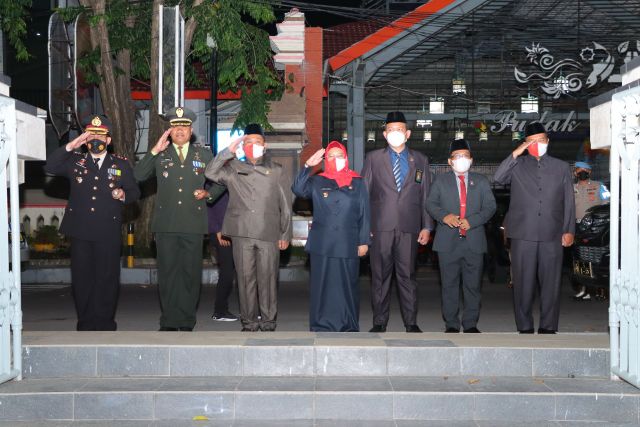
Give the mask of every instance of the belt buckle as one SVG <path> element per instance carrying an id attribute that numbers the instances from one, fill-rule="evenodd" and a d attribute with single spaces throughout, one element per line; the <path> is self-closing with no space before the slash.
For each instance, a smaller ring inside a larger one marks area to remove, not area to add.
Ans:
<path id="1" fill-rule="evenodd" d="M 458 235 L 459 239 L 466 239 L 466 235 L 460 234 Z"/>

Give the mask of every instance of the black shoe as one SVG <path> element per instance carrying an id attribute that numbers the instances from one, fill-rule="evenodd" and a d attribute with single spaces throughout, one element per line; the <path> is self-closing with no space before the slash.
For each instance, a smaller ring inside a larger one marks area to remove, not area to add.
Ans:
<path id="1" fill-rule="evenodd" d="M 573 297 L 573 300 L 576 301 L 589 301 L 591 300 L 591 296 L 589 293 L 585 293 L 583 294 L 577 297 L 577 295 Z"/>
<path id="2" fill-rule="evenodd" d="M 164 326 L 159 328 L 159 331 L 178 331 L 178 328 L 172 327 L 166 327 Z"/>
<path id="3" fill-rule="evenodd" d="M 464 329 L 463 333 L 481 333 L 481 331 L 476 327 L 472 327 L 470 328 Z"/>
<path id="4" fill-rule="evenodd" d="M 447 327 L 445 331 L 445 333 L 458 333 L 461 331 L 457 328 L 449 327 Z"/>
<path id="5" fill-rule="evenodd" d="M 186 331 L 190 332 L 194 330 L 193 329 L 192 327 L 179 327 L 178 330 L 181 331 Z"/>
<path id="6" fill-rule="evenodd" d="M 241 332 L 256 332 L 259 330 L 255 329 L 252 329 L 245 327 L 244 326 L 241 330 Z"/>
<path id="7" fill-rule="evenodd" d="M 382 333 L 386 332 L 386 325 L 375 325 L 368 331 L 371 333 Z"/>
<path id="8" fill-rule="evenodd" d="M 526 330 L 520 330 L 519 333 L 522 334 L 532 334 L 534 333 L 534 329 L 528 329 Z"/>
<path id="9" fill-rule="evenodd" d="M 422 330 L 416 325 L 407 325 L 405 326 L 407 334 L 408 333 L 422 333 Z"/>
<path id="10" fill-rule="evenodd" d="M 224 322 L 228 322 L 237 321 L 239 317 L 235 315 L 227 311 L 228 312 L 215 313 L 211 316 L 212 320 Z"/>
<path id="11" fill-rule="evenodd" d="M 556 334 L 556 331 L 554 330 L 547 329 L 541 328 L 538 329 L 538 334 Z"/>

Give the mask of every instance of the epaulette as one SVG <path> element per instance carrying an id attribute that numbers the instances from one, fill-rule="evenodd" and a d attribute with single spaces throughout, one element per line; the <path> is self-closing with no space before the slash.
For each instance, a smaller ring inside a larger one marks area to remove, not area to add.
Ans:
<path id="1" fill-rule="evenodd" d="M 72 155 L 73 154 L 81 156 L 84 156 L 86 153 L 79 151 L 74 151 L 76 150 L 72 151 Z"/>
<path id="2" fill-rule="evenodd" d="M 129 160 L 125 157 L 117 154 L 112 153 L 112 156 L 119 159 L 126 161 Z"/>

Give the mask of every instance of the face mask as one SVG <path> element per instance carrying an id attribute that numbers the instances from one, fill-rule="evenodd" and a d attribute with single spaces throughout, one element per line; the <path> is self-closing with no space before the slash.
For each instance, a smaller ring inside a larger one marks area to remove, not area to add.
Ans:
<path id="1" fill-rule="evenodd" d="M 583 171 L 582 171 L 577 174 L 577 176 L 578 180 L 583 181 L 588 180 L 590 175 L 589 172 Z"/>
<path id="2" fill-rule="evenodd" d="M 346 159 L 344 158 L 336 158 L 335 161 L 335 166 L 337 171 L 340 171 L 344 169 L 346 165 Z"/>
<path id="3" fill-rule="evenodd" d="M 453 164 L 452 167 L 455 172 L 460 173 L 460 174 L 465 173 L 469 170 L 472 163 L 472 160 L 467 158 L 460 158 L 452 161 Z"/>
<path id="4" fill-rule="evenodd" d="M 94 154 L 99 154 L 106 150 L 107 144 L 106 142 L 99 140 L 91 140 L 86 144 L 89 151 Z"/>
<path id="5" fill-rule="evenodd" d="M 244 150 L 247 155 L 252 158 L 255 159 L 259 158 L 263 156 L 265 151 L 265 147 L 261 145 L 260 145 L 252 143 L 248 144 L 244 144 Z"/>
<path id="6" fill-rule="evenodd" d="M 406 141 L 405 134 L 401 132 L 397 131 L 392 131 L 387 134 L 386 138 L 388 143 L 393 147 L 398 147 L 405 143 Z"/>
<path id="7" fill-rule="evenodd" d="M 544 144 L 534 143 L 527 147 L 530 154 L 535 157 L 541 157 L 546 154 L 547 150 L 548 144 Z"/>

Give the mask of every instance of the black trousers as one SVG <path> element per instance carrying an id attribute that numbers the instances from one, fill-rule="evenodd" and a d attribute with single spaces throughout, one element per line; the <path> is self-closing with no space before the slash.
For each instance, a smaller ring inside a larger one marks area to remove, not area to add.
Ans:
<path id="1" fill-rule="evenodd" d="M 77 331 L 113 331 L 117 329 L 117 325 L 114 319 L 118 298 L 120 279 L 121 237 L 107 241 L 89 241 L 75 238 L 71 238 L 71 264 L 72 286 L 78 321 L 77 320 Z"/>
<path id="2" fill-rule="evenodd" d="M 214 314 L 223 314 L 229 311 L 229 298 L 233 288 L 233 284 L 236 274 L 233 256 L 233 246 L 221 246 L 218 240 L 216 234 L 210 234 L 210 244 L 213 255 L 218 266 L 218 281 L 216 287 L 216 292 L 214 310 Z"/>
<path id="3" fill-rule="evenodd" d="M 532 309 L 536 294 L 539 289 L 540 301 L 540 317 L 539 328 L 557 331 L 558 329 L 563 249 L 561 241 L 543 242 L 528 241 L 517 239 L 511 239 L 511 251 L 514 299 L 514 307 L 516 324 L 518 331 L 534 329 L 534 322 L 532 314 Z"/>
<path id="4" fill-rule="evenodd" d="M 471 251 L 466 239 L 460 239 L 453 251 L 449 252 L 438 252 L 438 257 L 442 288 L 442 312 L 446 328 L 460 328 L 460 289 L 462 283 L 462 293 L 464 307 L 462 311 L 462 323 L 463 329 L 476 327 L 479 319 L 481 298 L 481 286 L 483 266 L 483 254 Z"/>
<path id="5" fill-rule="evenodd" d="M 395 268 L 395 274 L 402 317 L 405 325 L 416 325 L 418 304 L 417 291 L 417 283 L 415 277 L 415 263 L 417 252 L 417 233 L 406 233 L 397 231 L 381 231 L 373 233 L 370 257 L 370 261 L 372 273 L 372 297 L 373 321 L 374 325 L 386 325 L 389 319 L 391 286 L 392 275 Z"/>

